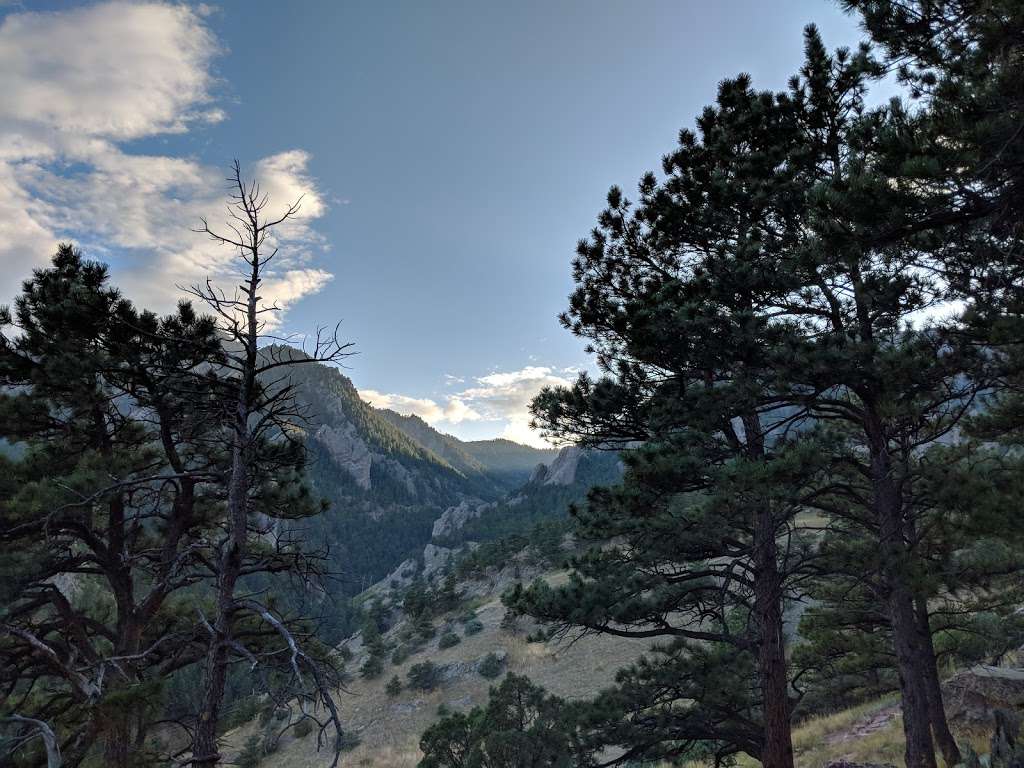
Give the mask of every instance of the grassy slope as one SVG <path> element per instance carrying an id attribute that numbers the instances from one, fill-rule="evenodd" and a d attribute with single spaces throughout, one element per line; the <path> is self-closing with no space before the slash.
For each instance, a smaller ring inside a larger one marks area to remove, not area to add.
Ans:
<path id="1" fill-rule="evenodd" d="M 798 725 L 793 734 L 796 768 L 821 768 L 831 762 L 840 760 L 901 765 L 903 758 L 904 742 L 898 704 L 898 696 L 893 695 L 832 714 L 813 718 Z M 979 753 L 987 753 L 990 731 L 958 731 L 956 735 L 961 747 L 970 745 Z M 737 761 L 738 768 L 756 768 L 761 763 L 750 758 L 744 757 Z M 692 763 L 689 768 L 704 768 Z"/>
<path id="2" fill-rule="evenodd" d="M 574 644 L 527 643 L 525 637 L 533 628 L 525 621 L 515 635 L 499 628 L 504 612 L 499 597 L 487 596 L 475 611 L 485 630 L 475 635 L 463 636 L 461 643 L 449 649 L 438 649 L 436 637 L 426 649 L 397 666 L 387 662 L 383 676 L 371 681 L 356 678 L 338 698 L 347 729 L 358 734 L 362 743 L 343 757 L 343 765 L 371 768 L 412 768 L 419 760 L 418 737 L 437 717 L 437 709 L 442 704 L 452 710 L 466 711 L 486 702 L 489 688 L 501 680 L 486 680 L 471 667 L 486 654 L 502 648 L 508 655 L 505 670 L 527 675 L 553 693 L 568 698 L 589 698 L 611 683 L 616 671 L 639 657 L 649 642 L 612 638 L 586 638 Z M 428 659 L 437 664 L 463 665 L 463 673 L 432 693 L 404 690 L 397 697 L 388 697 L 383 687 L 396 673 L 404 684 L 409 666 Z M 277 768 L 320 768 L 331 764 L 327 751 L 317 752 L 315 733 L 301 739 L 285 737 L 278 752 L 266 758 L 262 766 Z M 259 727 L 252 723 L 229 734 L 229 743 L 236 748 Z M 461 625 L 456 624 L 458 634 L 463 635 Z"/>

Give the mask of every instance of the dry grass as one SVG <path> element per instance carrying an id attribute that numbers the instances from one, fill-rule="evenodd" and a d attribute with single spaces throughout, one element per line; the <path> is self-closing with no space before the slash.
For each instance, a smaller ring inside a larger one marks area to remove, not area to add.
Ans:
<path id="1" fill-rule="evenodd" d="M 518 634 L 510 634 L 499 627 L 505 611 L 498 598 L 491 596 L 475 600 L 472 606 L 484 628 L 479 634 L 464 636 L 458 645 L 439 650 L 434 639 L 428 652 L 415 654 L 400 665 L 387 664 L 384 674 L 376 680 L 355 679 L 338 699 L 346 731 L 358 735 L 362 743 L 343 756 L 343 765 L 370 768 L 413 768 L 422 757 L 417 745 L 422 732 L 437 719 L 438 707 L 443 704 L 450 709 L 464 711 L 486 702 L 489 688 L 501 680 L 488 680 L 474 672 L 471 665 L 491 651 L 504 650 L 507 655 L 506 671 L 525 674 L 554 694 L 569 698 L 591 698 L 611 683 L 616 670 L 634 661 L 651 642 L 592 636 L 575 643 L 528 643 L 525 638 L 535 627 L 525 619 Z M 470 665 L 464 673 L 433 692 L 404 691 L 396 697 L 386 696 L 383 685 L 395 674 L 404 682 L 410 665 L 428 659 L 439 665 L 452 664 Z M 285 737 L 278 752 L 266 758 L 264 765 L 275 768 L 321 768 L 331 763 L 326 751 L 317 752 L 315 735 L 300 739 Z M 255 722 L 229 733 L 228 741 L 236 750 L 250 734 L 259 730 Z M 456 617 L 466 609 L 462 608 L 452 614 Z"/>
<path id="2" fill-rule="evenodd" d="M 892 696 L 866 703 L 841 712 L 812 718 L 795 727 L 793 735 L 796 768 L 822 768 L 830 762 L 842 759 L 854 762 L 889 763 L 898 766 L 903 764 L 904 743 L 901 720 L 896 712 L 898 697 Z M 987 752 L 991 732 L 987 730 L 960 730 L 955 734 L 961 747 L 971 746 L 979 754 Z M 757 768 L 761 762 L 741 755 L 737 761 L 738 768 Z M 707 768 L 701 764 L 689 763 L 687 768 Z M 869 728 L 872 723 L 881 725 L 874 729 Z"/>

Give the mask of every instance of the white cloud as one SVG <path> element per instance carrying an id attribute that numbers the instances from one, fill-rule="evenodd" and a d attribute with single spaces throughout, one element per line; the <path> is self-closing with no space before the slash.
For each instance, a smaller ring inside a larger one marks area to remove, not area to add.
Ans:
<path id="1" fill-rule="evenodd" d="M 548 443 L 530 425 L 529 403 L 545 387 L 571 386 L 571 380 L 557 374 L 554 369 L 544 366 L 528 366 L 516 371 L 498 372 L 477 378 L 477 386 L 465 390 L 458 395 L 482 412 L 484 417 L 504 421 L 505 425 L 501 436 L 514 441 L 539 447 L 549 447 Z"/>
<path id="2" fill-rule="evenodd" d="M 359 394 L 367 402 L 376 408 L 389 409 L 404 415 L 415 415 L 432 425 L 442 422 L 450 424 L 458 424 L 464 421 L 475 421 L 482 417 L 458 398 L 451 398 L 443 405 L 429 398 L 416 398 L 398 394 L 383 393 L 370 389 L 362 389 Z"/>
<path id="3" fill-rule="evenodd" d="M 172 133 L 183 133 L 198 125 L 218 122 L 226 116 L 213 102 L 217 81 L 210 68 L 222 49 L 204 22 L 204 9 L 159 2 L 132 3 L 115 1 L 54 13 L 9 13 L 0 24 L 0 177 L 0 303 L 13 295 L 33 267 L 47 263 L 59 239 L 71 239 L 91 256 L 102 259 L 117 255 L 116 281 L 129 296 L 154 309 L 168 309 L 179 295 L 177 288 L 211 278 L 230 291 L 234 276 L 234 254 L 190 231 L 204 215 L 214 227 L 224 219 L 225 169 L 208 166 L 193 158 L 129 153 L 124 142 Z M 320 289 L 332 276 L 310 264 L 313 253 L 325 247 L 310 225 L 326 211 L 323 197 L 309 173 L 309 154 L 293 149 L 257 161 L 248 168 L 270 196 L 272 210 L 304 196 L 300 217 L 277 232 L 282 254 L 275 273 L 268 276 L 264 297 L 284 307 Z"/>
<path id="4" fill-rule="evenodd" d="M 519 370 L 493 373 L 475 379 L 476 385 L 449 396 L 442 403 L 428 398 L 416 398 L 398 394 L 387 394 L 372 390 L 359 390 L 362 398 L 377 408 L 387 408 L 405 414 L 416 414 L 432 425 L 457 425 L 464 421 L 495 421 L 501 430 L 500 436 L 520 443 L 543 447 L 551 447 L 536 431 L 530 428 L 529 403 L 545 387 L 569 386 L 573 382 L 560 373 L 573 373 L 568 368 L 558 371 L 550 367 L 528 366 Z M 457 380 L 455 376 L 445 375 L 447 381 Z"/>

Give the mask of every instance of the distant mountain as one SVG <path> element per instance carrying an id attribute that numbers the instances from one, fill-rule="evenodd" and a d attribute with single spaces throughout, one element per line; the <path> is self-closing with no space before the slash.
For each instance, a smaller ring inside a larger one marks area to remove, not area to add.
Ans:
<path id="1" fill-rule="evenodd" d="M 351 380 L 334 367 L 308 362 L 291 366 L 289 372 L 299 404 L 309 417 L 301 427 L 306 432 L 310 458 L 309 474 L 316 493 L 331 505 L 323 515 L 295 523 L 294 530 L 314 548 L 328 551 L 328 565 L 337 578 L 330 596 L 336 602 L 329 610 L 337 633 L 350 631 L 344 605 L 350 597 L 386 575 L 405 559 L 419 557 L 432 537 L 435 522 L 450 509 L 462 505 L 473 507 L 500 501 L 512 487 L 523 484 L 538 464 L 554 459 L 555 451 L 543 451 L 502 440 L 467 443 L 433 429 L 420 419 L 374 408 L 361 399 Z M 301 351 L 279 346 L 265 349 L 263 354 L 304 358 Z"/>
<path id="2" fill-rule="evenodd" d="M 496 478 L 501 478 L 512 487 L 520 485 L 530 477 L 539 465 L 550 465 L 559 454 L 558 448 L 540 449 L 524 445 L 505 439 L 497 439 L 463 442 L 461 447 L 477 461 L 485 466 L 490 474 Z"/>
<path id="3" fill-rule="evenodd" d="M 540 449 L 499 438 L 490 440 L 462 441 L 451 435 L 439 432 L 416 415 L 402 415 L 388 409 L 375 409 L 377 413 L 411 438 L 467 475 L 482 474 L 487 476 L 505 490 L 514 489 L 526 481 L 539 465 L 550 464 L 558 454 L 557 448 Z"/>
<path id="4" fill-rule="evenodd" d="M 583 501 L 591 488 L 598 485 L 613 485 L 621 480 L 623 466 L 618 453 L 582 449 L 575 446 L 561 448 L 551 465 L 538 465 L 527 482 L 500 501 L 477 505 L 465 504 L 448 509 L 435 523 L 432 532 L 432 543 L 445 548 L 458 548 L 470 542 L 479 543 L 510 537 L 530 537 L 536 526 L 554 523 L 568 528 L 568 507 Z"/>

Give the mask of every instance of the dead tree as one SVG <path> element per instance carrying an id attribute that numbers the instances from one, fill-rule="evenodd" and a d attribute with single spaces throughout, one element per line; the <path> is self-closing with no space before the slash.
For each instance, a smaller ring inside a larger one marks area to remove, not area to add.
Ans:
<path id="1" fill-rule="evenodd" d="M 351 344 L 339 341 L 337 324 L 332 331 L 319 330 L 310 346 L 300 350 L 272 344 L 283 340 L 268 333 L 267 320 L 281 308 L 262 299 L 260 291 L 278 254 L 280 228 L 299 214 L 301 198 L 275 216 L 267 215 L 269 200 L 255 181 L 246 181 L 236 160 L 230 178 L 229 218 L 224 231 L 213 230 L 205 219 L 198 230 L 219 245 L 235 250 L 242 281 L 231 296 L 209 281 L 188 290 L 214 313 L 226 343 L 219 379 L 222 407 L 219 418 L 230 462 L 224 478 L 225 496 L 223 528 L 211 566 L 215 580 L 216 604 L 214 616 L 199 618 L 209 637 L 204 663 L 201 709 L 196 722 L 190 758 L 192 766 L 215 766 L 220 760 L 217 735 L 229 664 L 244 660 L 259 679 L 267 667 L 285 668 L 284 684 L 266 690 L 277 704 L 298 703 L 300 716 L 314 718 L 318 722 L 320 743 L 333 726 L 336 764 L 342 726 L 331 694 L 341 680 L 329 656 L 312 654 L 303 644 L 313 639 L 298 620 L 286 620 L 245 589 L 244 577 L 258 573 L 287 573 L 311 580 L 321 574 L 316 560 L 267 520 L 310 513 L 308 506 L 297 511 L 291 494 L 302 493 L 294 474 L 302 466 L 303 448 L 294 428 L 306 419 L 288 375 L 294 365 L 338 362 L 350 354 Z"/>

